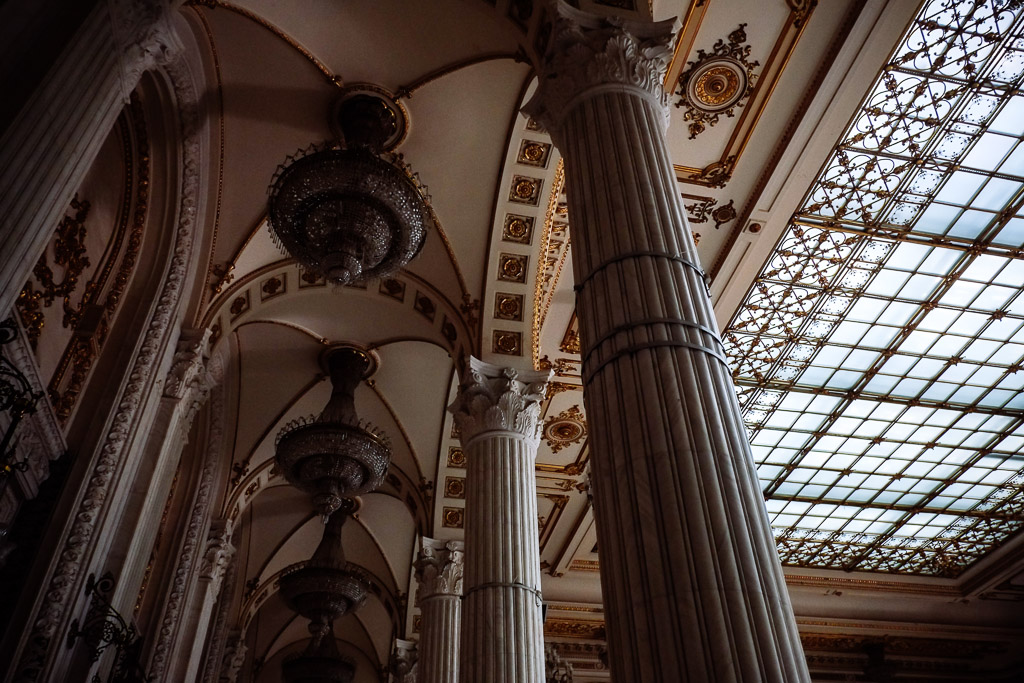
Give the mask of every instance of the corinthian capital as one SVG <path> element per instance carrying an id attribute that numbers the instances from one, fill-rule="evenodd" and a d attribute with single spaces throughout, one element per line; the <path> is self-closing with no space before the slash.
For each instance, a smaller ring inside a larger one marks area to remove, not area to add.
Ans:
<path id="1" fill-rule="evenodd" d="M 588 94 L 627 89 L 633 89 L 667 108 L 668 96 L 663 87 L 664 74 L 672 56 L 674 37 L 678 27 L 676 19 L 654 22 L 629 21 L 617 18 L 602 17 L 578 10 L 559 0 L 552 30 L 552 37 L 539 69 L 539 83 L 536 93 L 524 110 L 556 134 L 566 114 Z"/>
<path id="2" fill-rule="evenodd" d="M 464 544 L 460 541 L 443 541 L 423 537 L 421 541 L 420 553 L 415 563 L 416 576 L 419 586 L 416 598 L 416 604 L 435 595 L 447 595 L 458 596 L 462 594 L 464 557 Z"/>
<path id="3" fill-rule="evenodd" d="M 205 544 L 203 557 L 201 558 L 199 572 L 200 577 L 210 580 L 215 587 L 213 591 L 217 592 L 234 555 L 235 549 L 231 541 L 233 526 L 230 520 L 216 520 L 211 523 L 210 530 Z"/>
<path id="4" fill-rule="evenodd" d="M 209 342 L 212 332 L 208 329 L 201 330 L 183 330 L 179 339 L 167 377 L 164 389 L 164 396 L 181 399 L 190 391 L 196 391 L 204 394 L 208 392 L 210 381 L 207 375 L 207 363 L 209 356 Z"/>
<path id="5" fill-rule="evenodd" d="M 477 437 L 490 431 L 515 432 L 528 439 L 538 442 L 540 437 L 540 403 L 544 398 L 545 384 L 550 378 L 552 372 L 520 372 L 512 368 L 495 366 L 471 357 L 470 366 L 457 398 L 447 409 L 452 412 L 464 446 Z"/>
<path id="6" fill-rule="evenodd" d="M 171 22 L 171 17 L 174 10 L 170 0 L 107 0 L 107 6 L 115 39 L 121 52 L 122 90 L 126 102 L 143 72 L 170 63 L 183 49 Z"/>

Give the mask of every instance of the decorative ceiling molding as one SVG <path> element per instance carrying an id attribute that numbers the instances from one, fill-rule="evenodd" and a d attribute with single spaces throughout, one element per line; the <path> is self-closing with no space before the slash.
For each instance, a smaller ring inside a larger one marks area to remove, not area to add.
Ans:
<path id="1" fill-rule="evenodd" d="M 678 181 L 715 188 L 723 188 L 731 178 L 765 108 L 802 35 L 814 6 L 814 2 L 800 3 L 797 9 L 790 4 L 791 10 L 788 18 L 760 72 L 757 84 L 736 122 L 733 131 L 718 160 L 704 167 L 681 165 L 674 165 Z"/>

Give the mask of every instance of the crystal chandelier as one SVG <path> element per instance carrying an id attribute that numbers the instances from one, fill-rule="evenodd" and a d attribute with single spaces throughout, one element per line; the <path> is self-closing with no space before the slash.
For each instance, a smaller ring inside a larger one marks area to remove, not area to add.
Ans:
<path id="1" fill-rule="evenodd" d="M 342 549 L 341 537 L 342 527 L 354 505 L 332 516 L 325 526 L 322 540 L 311 558 L 307 561 L 291 565 L 282 570 L 279 582 L 280 592 L 289 608 L 311 621 L 311 632 L 314 624 L 325 626 L 360 607 L 365 600 L 370 587 L 370 580 L 360 568 L 347 562 Z"/>
<path id="2" fill-rule="evenodd" d="M 387 151 L 400 141 L 406 127 L 396 103 L 376 94 L 359 93 L 342 100 L 334 115 L 339 142 L 310 148 L 288 158 L 274 176 L 267 209 L 270 225 L 279 245 L 306 270 L 339 284 L 350 284 L 392 275 L 417 255 L 429 230 L 435 223 L 425 186 L 412 174 L 400 155 Z"/>
<path id="3" fill-rule="evenodd" d="M 276 446 L 276 464 L 289 483 L 312 495 L 313 505 L 325 520 L 342 505 L 344 498 L 374 490 L 382 484 L 390 463 L 391 453 L 385 435 L 368 423 L 359 420 L 354 408 L 354 393 L 359 381 L 372 374 L 375 366 L 369 355 L 357 349 L 345 347 L 333 350 L 326 359 L 333 385 L 332 396 L 320 416 L 290 422 L 279 435 Z"/>
<path id="4" fill-rule="evenodd" d="M 347 499 L 341 509 L 327 521 L 321 541 L 313 555 L 308 561 L 295 564 L 282 570 L 279 582 L 280 594 L 289 608 L 310 620 L 309 629 L 312 638 L 304 652 L 286 657 L 282 664 L 283 683 L 346 683 L 353 679 L 356 663 L 338 653 L 333 630 L 334 621 L 362 606 L 370 589 L 370 579 L 360 568 L 347 562 L 342 547 L 342 528 L 347 518 L 356 508 L 354 501 Z"/>

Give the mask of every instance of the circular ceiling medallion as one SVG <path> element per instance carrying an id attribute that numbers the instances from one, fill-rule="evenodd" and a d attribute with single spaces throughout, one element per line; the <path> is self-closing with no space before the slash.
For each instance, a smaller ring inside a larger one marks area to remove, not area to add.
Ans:
<path id="1" fill-rule="evenodd" d="M 718 112 L 736 105 L 746 92 L 747 86 L 747 76 L 743 65 L 734 60 L 725 58 L 710 60 L 699 66 L 690 77 L 686 85 L 686 94 L 693 106 L 707 112 Z"/>
<path id="2" fill-rule="evenodd" d="M 587 432 L 585 419 L 578 405 L 573 405 L 572 407 L 549 419 L 545 422 L 543 430 L 543 437 L 548 446 L 556 453 L 570 445 L 578 443 L 586 436 Z"/>

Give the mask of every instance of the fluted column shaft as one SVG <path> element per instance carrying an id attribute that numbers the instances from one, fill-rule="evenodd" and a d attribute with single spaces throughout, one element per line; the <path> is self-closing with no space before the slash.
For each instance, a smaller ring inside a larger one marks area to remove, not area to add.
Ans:
<path id="1" fill-rule="evenodd" d="M 463 683 L 544 683 L 543 631 L 535 472 L 535 462 L 539 436 L 539 407 L 548 373 L 518 373 L 472 359 L 469 375 L 452 407 L 467 457 L 465 546 L 466 550 L 462 676 Z"/>
<path id="2" fill-rule="evenodd" d="M 654 682 L 799 681 L 810 680 L 705 282 L 687 226 L 665 141 L 665 97 L 661 84 L 674 30 L 670 24 L 613 24 L 562 6 L 532 112 L 548 127 L 565 159 L 587 410 L 592 456 L 592 481 L 608 634 L 609 657 L 614 680 Z"/>
<path id="3" fill-rule="evenodd" d="M 419 586 L 417 601 L 421 611 L 421 626 L 416 679 L 419 683 L 459 683 L 459 660 L 462 608 L 461 602 L 463 585 L 463 543 L 456 541 L 444 542 L 424 537 L 416 567 L 416 573 Z"/>

